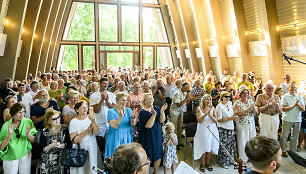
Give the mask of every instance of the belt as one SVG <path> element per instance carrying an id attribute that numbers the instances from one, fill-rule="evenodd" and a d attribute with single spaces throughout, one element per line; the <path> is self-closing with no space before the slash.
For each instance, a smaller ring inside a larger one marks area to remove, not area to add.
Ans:
<path id="1" fill-rule="evenodd" d="M 268 113 L 270 114 L 262 113 L 263 114 L 273 116 L 277 114 L 279 113 L 274 113 L 272 114 Z"/>

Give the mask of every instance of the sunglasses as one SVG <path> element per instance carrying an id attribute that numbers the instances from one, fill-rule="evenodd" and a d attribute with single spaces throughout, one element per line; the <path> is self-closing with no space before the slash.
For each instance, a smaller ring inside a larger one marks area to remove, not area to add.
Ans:
<path id="1" fill-rule="evenodd" d="M 55 118 L 52 118 L 53 121 L 55 121 L 59 119 L 61 117 L 59 116 Z"/>
<path id="2" fill-rule="evenodd" d="M 144 164 L 140 165 L 139 169 L 140 168 L 142 168 L 142 167 L 150 164 L 151 162 L 149 158 L 147 158 L 147 162 Z"/>
<path id="3" fill-rule="evenodd" d="M 16 138 L 20 138 L 21 136 L 19 130 L 20 129 L 15 129 L 15 131 L 14 131 L 16 135 Z"/>
<path id="4" fill-rule="evenodd" d="M 223 96 L 226 98 L 231 98 L 231 96 Z"/>

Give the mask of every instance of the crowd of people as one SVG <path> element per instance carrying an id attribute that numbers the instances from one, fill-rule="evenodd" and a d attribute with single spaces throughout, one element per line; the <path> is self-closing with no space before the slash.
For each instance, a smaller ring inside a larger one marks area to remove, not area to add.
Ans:
<path id="1" fill-rule="evenodd" d="M 240 74 L 236 71 L 232 77 L 226 69 L 220 79 L 211 71 L 207 74 L 178 68 L 153 70 L 149 68 L 145 70 L 131 69 L 117 68 L 110 68 L 99 73 L 95 71 L 59 71 L 52 68 L 50 72 L 46 73 L 37 72 L 35 76 L 29 74 L 26 81 L 13 81 L 9 78 L 5 80 L 5 84 L 0 90 L 2 128 L 0 134 L 0 140 L 1 146 L 0 155 L 5 173 L 31 172 L 31 163 L 35 158 L 40 173 L 95 173 L 92 167 L 103 168 L 102 160 L 113 156 L 115 151 L 122 151 L 117 147 L 126 146 L 133 142 L 141 143 L 141 150 L 136 143 L 130 146 L 133 150 L 144 151 L 149 160 L 140 166 L 136 166 L 135 170 L 141 171 L 151 164 L 156 174 L 160 165 L 164 165 L 164 172 L 174 172 L 176 162 L 178 164 L 177 150 L 185 146 L 183 139 L 184 135 L 184 113 L 191 112 L 189 116 L 198 122 L 194 142 L 194 160 L 200 159 L 200 171 L 214 171 L 211 162 L 211 154 L 218 155 L 218 163 L 227 170 L 233 163 L 229 154 L 234 157 L 237 150 L 238 157 L 247 162 L 250 158 L 244 149 L 248 141 L 259 134 L 281 142 L 282 156 L 287 157 L 286 146 L 287 139 L 291 128 L 290 151 L 301 151 L 301 145 L 305 137 L 306 129 L 304 96 L 306 96 L 304 81 L 299 88 L 291 79 L 289 75 L 284 76 L 285 82 L 278 87 L 270 80 L 264 84 L 260 78 L 256 78 L 254 72 Z M 78 146 L 88 151 L 88 157 L 83 167 L 72 167 L 68 168 L 61 165 L 61 154 L 63 149 Z M 119 164 L 118 153 L 115 157 L 114 163 Z M 280 126 L 283 134 L 278 138 Z"/>

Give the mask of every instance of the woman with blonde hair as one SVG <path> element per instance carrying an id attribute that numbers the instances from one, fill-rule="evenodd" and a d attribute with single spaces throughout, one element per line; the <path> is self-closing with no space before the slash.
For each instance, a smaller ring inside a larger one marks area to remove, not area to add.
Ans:
<path id="1" fill-rule="evenodd" d="M 107 119 L 108 122 L 110 126 L 107 134 L 104 158 L 109 157 L 111 157 L 116 148 L 123 144 L 127 144 L 133 142 L 133 137 L 132 130 L 131 126 L 135 126 L 137 122 L 136 116 L 137 110 L 137 109 L 132 110 L 132 109 L 126 107 L 127 102 L 128 94 L 124 92 L 119 92 L 116 96 L 116 107 L 113 108 L 108 110 Z"/>
<path id="2" fill-rule="evenodd" d="M 162 139 L 162 124 L 165 120 L 165 115 L 164 111 L 166 110 L 168 104 L 164 104 L 160 109 L 158 106 L 153 106 L 154 99 L 151 93 L 145 93 L 142 98 L 142 100 L 143 108 L 140 110 L 138 120 L 139 118 L 139 129 L 138 142 L 143 145 L 142 146 L 145 150 L 149 158 L 153 163 L 154 167 L 154 173 L 156 174 L 161 161 L 162 156 L 163 158 Z"/>
<path id="3" fill-rule="evenodd" d="M 249 91 L 247 86 L 243 85 L 238 89 L 238 94 L 240 99 L 236 101 L 234 105 L 234 109 L 235 113 L 239 116 L 239 118 L 236 122 L 237 139 L 238 153 L 239 158 L 243 160 L 242 161 L 246 162 L 248 158 L 247 157 L 244 149 L 247 142 L 251 139 L 256 136 L 255 122 L 254 117 L 258 112 L 257 108 L 254 101 L 250 98 L 248 97 L 250 92 Z"/>
<path id="4" fill-rule="evenodd" d="M 71 120 L 77 116 L 77 114 L 74 108 L 76 103 L 79 101 L 79 92 L 78 92 L 74 90 L 70 90 L 67 95 L 68 100 L 67 102 L 68 104 L 63 107 L 62 114 L 64 123 L 67 125 L 69 124 Z"/>
<path id="5" fill-rule="evenodd" d="M 197 160 L 197 159 L 201 159 L 200 164 L 200 171 L 203 172 L 205 171 L 204 166 L 206 166 L 209 171 L 212 171 L 213 169 L 210 164 L 211 155 L 212 153 L 217 155 L 218 154 L 219 146 L 218 140 L 216 139 L 208 129 L 208 128 L 213 132 L 215 136 L 219 139 L 219 135 L 218 130 L 216 124 L 218 120 L 217 114 L 215 109 L 212 105 L 212 99 L 210 95 L 209 94 L 205 94 L 202 98 L 200 102 L 200 104 L 196 111 L 197 121 L 198 121 L 197 130 L 194 139 L 194 159 Z"/>
<path id="6" fill-rule="evenodd" d="M 49 110 L 45 113 L 44 118 L 44 127 L 41 134 L 40 139 L 41 157 L 40 166 L 40 173 L 43 174 L 49 174 L 53 173 L 62 174 L 66 171 L 65 170 L 63 166 L 61 166 L 61 156 L 62 150 L 66 147 L 71 147 L 71 141 L 70 141 L 68 128 L 66 125 L 62 125 L 60 124 L 61 120 L 60 112 L 59 112 L 55 110 Z"/>

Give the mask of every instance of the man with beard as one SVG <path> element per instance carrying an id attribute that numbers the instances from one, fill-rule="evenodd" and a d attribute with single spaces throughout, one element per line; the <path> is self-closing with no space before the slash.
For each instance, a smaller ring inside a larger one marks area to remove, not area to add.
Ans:
<path id="1" fill-rule="evenodd" d="M 247 156 L 251 162 L 253 166 L 252 170 L 246 173 L 247 174 L 271 174 L 275 172 L 280 166 L 282 161 L 282 151 L 280 147 L 280 144 L 277 140 L 263 136 L 259 136 L 253 138 L 246 143 L 245 151 Z"/>
<path id="2" fill-rule="evenodd" d="M 32 105 L 30 111 L 30 117 L 34 124 L 37 130 L 38 129 L 42 129 L 44 128 L 43 121 L 44 117 L 43 117 L 46 112 L 46 110 L 50 109 L 54 109 L 55 110 L 60 111 L 60 110 L 56 101 L 52 100 L 49 100 L 49 95 L 47 91 L 48 90 L 43 89 L 39 91 L 37 95 L 39 101 Z"/>

